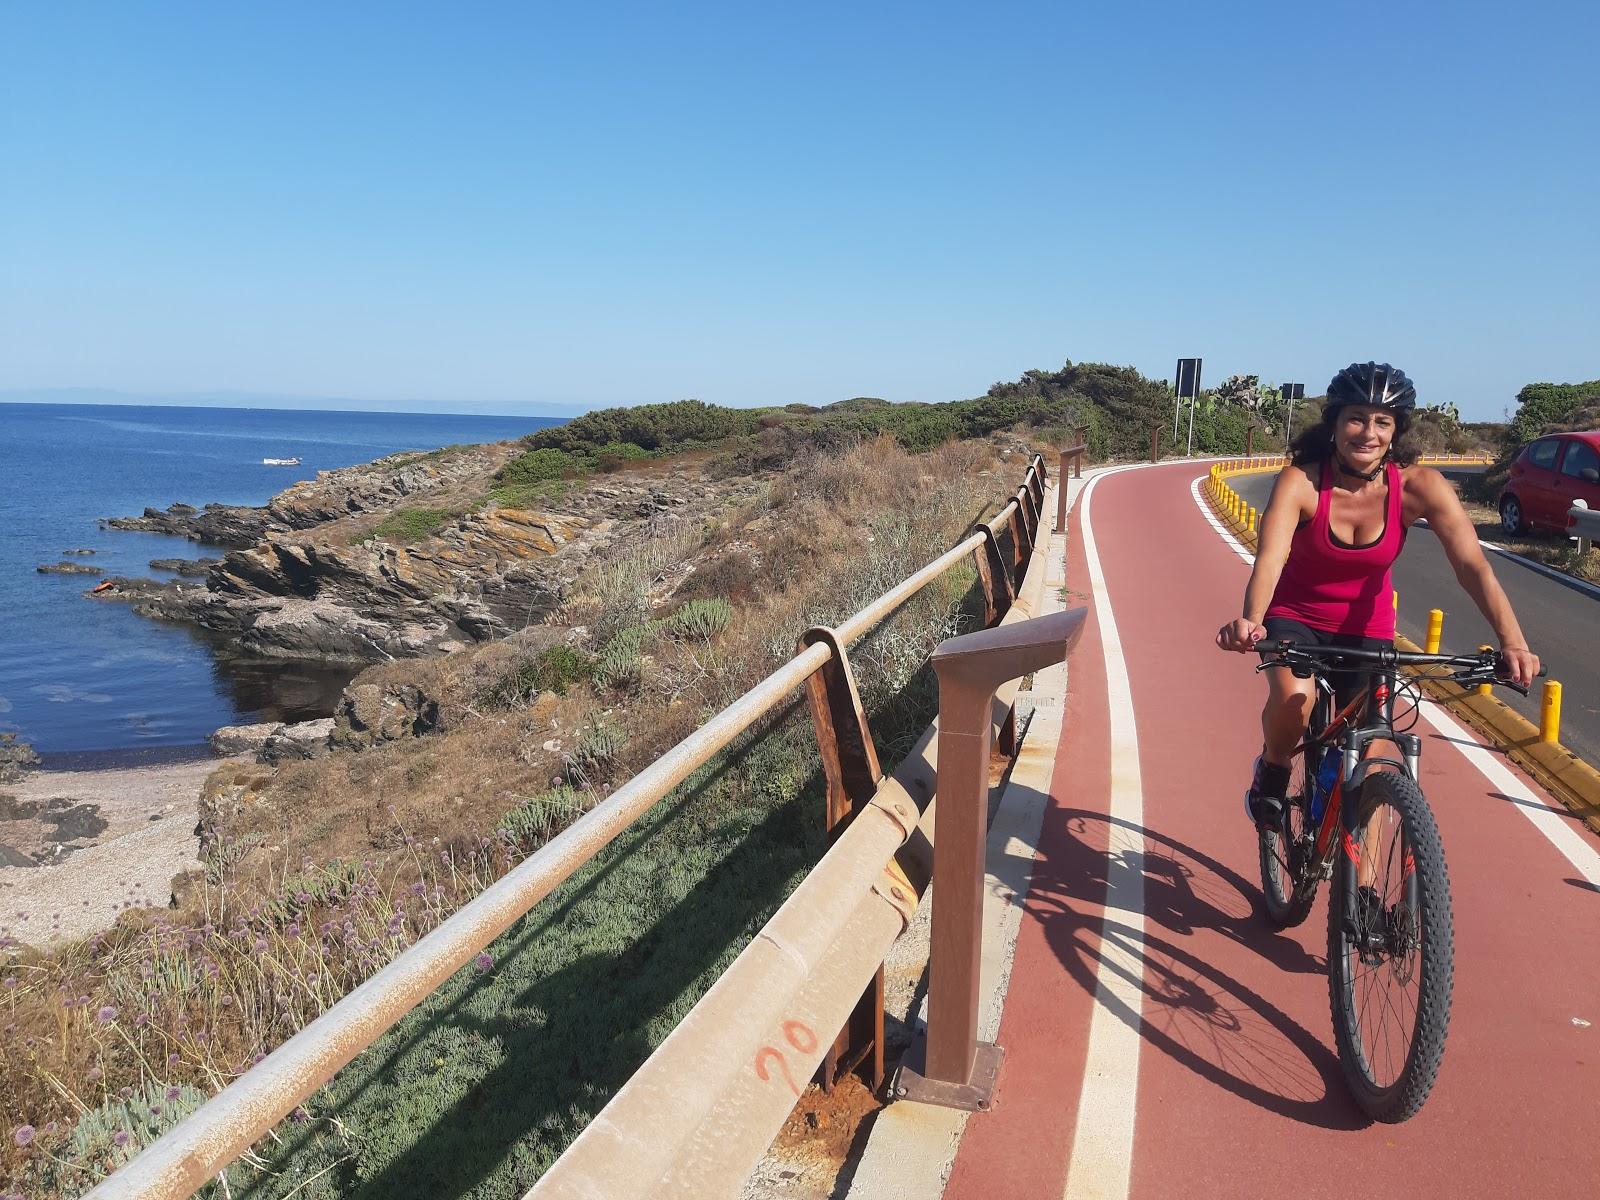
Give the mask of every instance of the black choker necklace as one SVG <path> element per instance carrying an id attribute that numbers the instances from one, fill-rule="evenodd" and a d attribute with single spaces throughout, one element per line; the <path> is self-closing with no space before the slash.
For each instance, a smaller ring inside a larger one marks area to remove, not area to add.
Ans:
<path id="1" fill-rule="evenodd" d="M 1384 465 L 1382 461 L 1369 473 L 1364 473 L 1353 468 L 1336 452 L 1335 459 L 1339 470 L 1344 473 L 1367 482 L 1373 481 L 1381 472 Z"/>

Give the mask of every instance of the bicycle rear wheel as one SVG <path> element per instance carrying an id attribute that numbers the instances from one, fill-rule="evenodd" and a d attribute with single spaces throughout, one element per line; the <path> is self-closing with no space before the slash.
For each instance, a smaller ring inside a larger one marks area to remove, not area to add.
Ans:
<path id="1" fill-rule="evenodd" d="M 1315 865 L 1311 861 L 1311 843 L 1316 830 L 1307 828 L 1308 812 L 1314 781 L 1313 749 L 1294 756 L 1286 797 L 1283 831 L 1258 831 L 1259 857 L 1263 897 L 1268 918 L 1281 929 L 1296 926 L 1306 919 L 1314 903 L 1318 879 Z"/>
<path id="2" fill-rule="evenodd" d="M 1436 823 L 1416 782 L 1398 773 L 1369 774 L 1362 788 L 1357 816 L 1359 866 L 1343 855 L 1330 899 L 1328 955 L 1331 1010 L 1339 1059 L 1350 1089 L 1359 1106 L 1375 1121 L 1402 1122 L 1419 1111 L 1432 1089 L 1442 1057 L 1449 1022 L 1453 985 L 1453 921 L 1448 875 Z"/>

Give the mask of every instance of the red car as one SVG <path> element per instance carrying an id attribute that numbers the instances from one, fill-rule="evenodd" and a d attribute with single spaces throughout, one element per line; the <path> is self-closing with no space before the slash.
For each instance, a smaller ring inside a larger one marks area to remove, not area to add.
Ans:
<path id="1" fill-rule="evenodd" d="M 1515 459 L 1498 505 L 1503 528 L 1509 535 L 1531 530 L 1565 532 L 1568 522 L 1568 511 L 1576 499 L 1583 499 L 1591 509 L 1600 510 L 1600 430 L 1553 434 L 1531 441 Z"/>

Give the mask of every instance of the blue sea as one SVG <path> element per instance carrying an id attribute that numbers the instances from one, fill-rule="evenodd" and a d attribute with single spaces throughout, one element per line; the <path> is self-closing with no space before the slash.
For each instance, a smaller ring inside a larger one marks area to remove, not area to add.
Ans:
<path id="1" fill-rule="evenodd" d="M 220 557 L 225 551 L 166 535 L 98 529 L 100 517 L 134 515 L 175 503 L 255 505 L 318 471 L 363 463 L 394 452 L 511 439 L 561 422 L 550 418 L 182 407 L 0 404 L 0 732 L 15 731 L 58 768 L 176 759 L 204 753 L 205 739 L 219 725 L 271 720 L 302 720 L 326 715 L 353 671 L 300 664 L 243 664 L 219 657 L 197 632 L 137 617 L 123 604 L 86 599 L 97 577 L 39 574 L 36 566 L 66 560 L 100 567 L 106 576 L 168 576 L 148 566 L 154 558 Z M 302 459 L 299 467 L 265 467 L 266 457 Z M 64 550 L 93 549 L 93 556 L 71 557 Z"/>

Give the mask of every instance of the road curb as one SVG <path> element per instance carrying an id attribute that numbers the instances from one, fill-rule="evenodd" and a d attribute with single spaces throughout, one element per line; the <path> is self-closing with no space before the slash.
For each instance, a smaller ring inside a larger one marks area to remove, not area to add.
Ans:
<path id="1" fill-rule="evenodd" d="M 1409 670 L 1428 694 L 1470 725 L 1527 772 L 1541 786 L 1594 830 L 1600 834 L 1600 771 L 1559 743 L 1541 742 L 1537 727 L 1494 696 L 1483 696 L 1441 678 L 1427 668 Z M 1210 488 L 1201 488 L 1217 520 L 1254 554 L 1258 537 L 1227 511 Z M 1422 648 L 1397 633 L 1396 647 L 1408 653 L 1422 653 Z M 1274 468 L 1257 468 L 1252 472 L 1234 471 L 1229 474 L 1253 473 Z"/>

